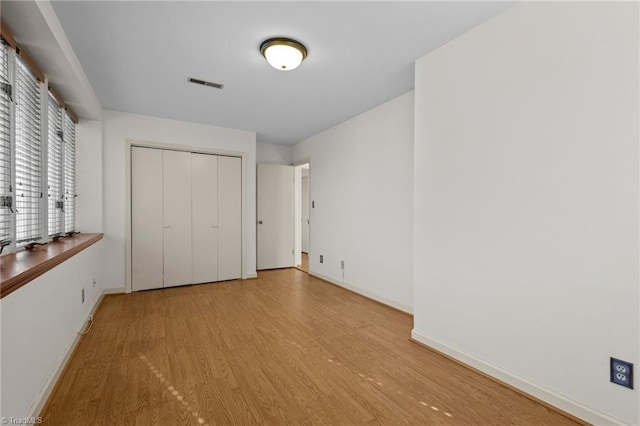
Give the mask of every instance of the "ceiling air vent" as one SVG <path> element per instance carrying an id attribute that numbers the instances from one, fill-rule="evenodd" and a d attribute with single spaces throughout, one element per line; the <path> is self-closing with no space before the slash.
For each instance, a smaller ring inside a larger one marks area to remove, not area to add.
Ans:
<path id="1" fill-rule="evenodd" d="M 194 78 L 189 78 L 189 80 L 188 81 L 192 83 L 206 86 L 218 89 L 221 89 L 225 86 L 222 84 L 216 83 L 203 80 Z"/>

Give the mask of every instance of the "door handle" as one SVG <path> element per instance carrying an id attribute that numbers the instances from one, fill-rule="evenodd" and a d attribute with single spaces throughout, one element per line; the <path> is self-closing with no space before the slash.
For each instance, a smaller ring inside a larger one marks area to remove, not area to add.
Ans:
<path id="1" fill-rule="evenodd" d="M 259 222 L 258 220 L 258 224 L 261 224 L 259 225 L 263 224 L 263 222 L 261 219 Z"/>

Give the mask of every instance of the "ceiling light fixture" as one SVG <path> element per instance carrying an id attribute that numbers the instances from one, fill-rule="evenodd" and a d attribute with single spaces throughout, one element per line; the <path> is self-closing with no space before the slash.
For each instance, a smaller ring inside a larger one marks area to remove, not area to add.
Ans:
<path id="1" fill-rule="evenodd" d="M 287 71 L 297 68 L 307 56 L 307 49 L 299 42 L 295 40 L 287 38 L 271 38 L 266 40 L 261 44 L 260 49 L 261 53 L 270 65 L 278 70 Z"/>

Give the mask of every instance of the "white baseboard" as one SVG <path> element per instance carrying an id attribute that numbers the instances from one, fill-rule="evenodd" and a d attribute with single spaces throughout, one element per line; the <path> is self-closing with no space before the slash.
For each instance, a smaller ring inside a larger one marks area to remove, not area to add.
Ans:
<path id="1" fill-rule="evenodd" d="M 119 294 L 126 293 L 126 288 L 124 287 L 119 287 L 117 288 L 108 288 L 103 290 L 103 295 L 114 294 Z"/>
<path id="2" fill-rule="evenodd" d="M 94 314 L 108 290 L 114 290 L 112 289 L 103 290 L 103 291 L 97 299 L 92 308 L 80 325 L 74 332 L 74 336 L 71 343 L 58 360 L 55 367 L 39 393 L 30 407 L 28 411 L 27 417 L 35 418 L 40 415 L 53 390 L 76 347 L 81 337 L 80 332 L 84 330 L 90 316 Z"/>
<path id="3" fill-rule="evenodd" d="M 309 275 L 310 275 L 323 280 L 344 288 L 368 298 L 407 313 L 413 314 L 413 308 L 409 306 L 390 300 L 357 287 L 351 286 L 345 283 L 339 282 L 312 271 L 308 271 Z"/>
<path id="4" fill-rule="evenodd" d="M 542 387 L 502 369 L 492 365 L 470 354 L 463 352 L 414 329 L 411 334 L 414 340 L 434 349 L 455 359 L 461 362 L 520 390 L 559 409 L 595 425 L 601 426 L 610 425 L 622 425 L 626 424 L 605 414 L 596 411 L 580 403 Z"/>

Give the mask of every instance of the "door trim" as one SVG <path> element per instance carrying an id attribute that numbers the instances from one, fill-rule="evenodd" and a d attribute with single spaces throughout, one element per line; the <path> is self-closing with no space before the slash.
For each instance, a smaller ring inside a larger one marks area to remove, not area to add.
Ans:
<path id="1" fill-rule="evenodd" d="M 131 139 L 125 139 L 125 146 L 125 255 L 125 293 L 132 293 L 132 269 L 131 265 L 132 261 L 131 218 L 132 209 L 131 202 L 131 148 L 135 146 L 137 147 L 170 150 L 241 158 L 241 192 L 241 213 L 242 217 L 241 238 L 241 255 L 242 279 L 253 278 L 246 271 L 248 246 L 247 246 L 248 208 L 247 189 L 248 175 L 247 152 L 225 150 L 221 149 L 210 149 L 192 146 L 168 144 Z"/>
<path id="2" fill-rule="evenodd" d="M 311 163 L 310 159 L 307 159 L 294 163 L 294 207 L 294 222 L 295 226 L 294 231 L 295 242 L 294 247 L 294 263 L 296 266 L 301 264 L 302 244 L 302 227 L 300 224 L 302 217 L 302 174 L 299 166 L 307 164 L 309 172 L 308 177 L 308 181 L 309 189 L 308 196 L 309 229 L 308 241 L 309 243 L 307 255 L 311 256 L 311 215 L 312 211 L 311 204 L 312 197 L 311 196 Z"/>

